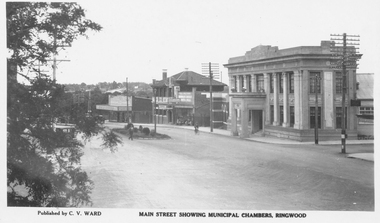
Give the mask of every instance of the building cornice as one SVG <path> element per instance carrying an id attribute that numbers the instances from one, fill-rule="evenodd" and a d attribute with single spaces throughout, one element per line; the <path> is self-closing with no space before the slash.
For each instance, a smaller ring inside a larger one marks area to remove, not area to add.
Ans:
<path id="1" fill-rule="evenodd" d="M 314 59 L 321 60 L 323 59 L 328 60 L 332 60 L 332 54 L 292 54 L 294 55 L 289 55 L 274 57 L 267 58 L 255 60 L 251 60 L 239 62 L 224 64 L 223 66 L 227 68 L 234 67 L 240 67 L 246 65 L 246 66 L 251 65 L 258 65 L 268 63 L 288 62 L 295 61 L 306 60 L 304 59 L 310 60 Z"/>

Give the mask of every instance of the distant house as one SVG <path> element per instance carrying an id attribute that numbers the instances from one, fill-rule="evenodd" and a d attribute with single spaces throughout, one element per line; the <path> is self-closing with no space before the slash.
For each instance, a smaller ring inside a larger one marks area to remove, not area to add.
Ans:
<path id="1" fill-rule="evenodd" d="M 126 122 L 130 121 L 134 123 L 152 123 L 152 106 L 150 98 L 145 98 L 133 96 L 128 96 L 122 95 L 108 95 L 108 104 L 104 105 L 96 105 L 96 109 L 102 111 L 106 119 L 110 121 L 119 122 Z M 128 100 L 128 106 L 126 105 Z"/>
<path id="2" fill-rule="evenodd" d="M 117 88 L 119 89 L 114 89 L 106 91 L 106 93 L 112 93 L 110 94 L 117 93 L 124 93 L 126 90 L 126 88 Z"/>
<path id="3" fill-rule="evenodd" d="M 196 122 L 201 126 L 210 126 L 210 96 L 209 92 L 210 86 L 210 78 L 192 71 L 186 70 L 167 78 L 167 73 L 164 69 L 162 80 L 156 81 L 154 79 L 152 86 L 156 96 L 156 102 L 157 106 L 155 115 L 157 123 L 176 124 L 184 124 L 191 125 Z M 223 93 L 225 84 L 212 79 L 214 127 L 217 128 L 223 126 L 223 122 L 226 122 L 228 115 L 228 93 Z"/>
<path id="4" fill-rule="evenodd" d="M 358 137 L 365 136 L 374 136 L 374 99 L 373 95 L 374 87 L 374 73 L 356 73 L 357 84 L 356 91 L 357 95 L 357 99 L 360 100 L 360 106 L 357 113 L 358 119 Z"/>

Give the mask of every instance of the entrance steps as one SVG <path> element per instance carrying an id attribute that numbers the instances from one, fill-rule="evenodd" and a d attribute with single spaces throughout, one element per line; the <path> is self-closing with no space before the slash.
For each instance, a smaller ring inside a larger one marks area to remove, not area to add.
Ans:
<path id="1" fill-rule="evenodd" d="M 262 130 L 261 130 L 255 133 L 251 135 L 253 136 L 264 136 L 264 134 Z"/>

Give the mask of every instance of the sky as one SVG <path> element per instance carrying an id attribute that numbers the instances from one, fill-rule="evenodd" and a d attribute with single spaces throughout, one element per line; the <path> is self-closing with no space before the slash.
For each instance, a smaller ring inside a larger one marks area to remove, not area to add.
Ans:
<path id="1" fill-rule="evenodd" d="M 219 64 L 223 82 L 228 84 L 228 71 L 222 65 L 228 63 L 229 58 L 244 55 L 246 51 L 259 45 L 277 46 L 282 49 L 300 46 L 319 46 L 321 41 L 331 39 L 330 34 L 346 34 L 360 35 L 360 52 L 363 56 L 359 63 L 358 73 L 376 73 L 377 66 L 379 44 L 377 40 L 380 34 L 379 1 L 373 0 L 352 1 L 322 0 L 315 1 L 299 0 L 135 0 L 96 1 L 81 0 L 77 1 L 86 11 L 86 17 L 104 27 L 102 31 L 88 33 L 89 38 L 81 38 L 74 42 L 72 47 L 61 50 L 58 59 L 70 60 L 70 62 L 59 62 L 56 81 L 63 84 L 76 83 L 96 84 L 100 82 L 125 82 L 126 78 L 131 82 L 142 82 L 151 83 L 153 79 L 162 79 L 162 70 L 166 68 L 169 77 L 187 69 L 201 74 L 201 64 L 210 62 Z"/>

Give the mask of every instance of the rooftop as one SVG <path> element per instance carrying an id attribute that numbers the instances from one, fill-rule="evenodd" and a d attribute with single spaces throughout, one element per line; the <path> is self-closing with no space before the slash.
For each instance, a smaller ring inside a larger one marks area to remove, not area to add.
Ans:
<path id="1" fill-rule="evenodd" d="M 330 49 L 330 41 L 321 41 L 320 46 L 303 46 L 295 47 L 284 49 L 280 49 L 276 46 L 265 45 L 261 45 L 257 46 L 246 52 L 244 56 L 233 57 L 229 59 L 228 63 L 230 64 L 251 61 L 281 57 L 304 54 L 304 55 L 311 54 L 319 54 L 323 55 L 323 54 L 327 55 L 331 54 Z"/>
<path id="2" fill-rule="evenodd" d="M 178 86 L 181 82 L 184 83 L 189 86 L 208 86 L 210 85 L 210 81 L 209 77 L 202 75 L 192 71 L 188 71 L 186 70 L 167 78 L 164 80 L 156 81 L 154 85 L 152 85 L 157 87 L 164 86 L 169 86 L 170 80 L 174 86 Z M 223 83 L 215 80 L 212 80 L 212 85 L 215 86 L 225 86 L 227 85 Z"/>

